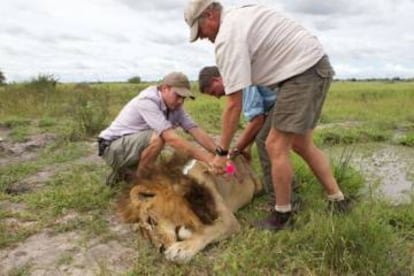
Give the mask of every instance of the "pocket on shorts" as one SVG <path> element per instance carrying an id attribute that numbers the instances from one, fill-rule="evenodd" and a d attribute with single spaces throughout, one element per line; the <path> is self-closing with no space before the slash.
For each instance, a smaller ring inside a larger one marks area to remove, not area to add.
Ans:
<path id="1" fill-rule="evenodd" d="M 335 73 L 329 61 L 328 57 L 323 57 L 318 63 L 315 69 L 317 74 L 322 78 L 331 78 L 333 77 Z"/>

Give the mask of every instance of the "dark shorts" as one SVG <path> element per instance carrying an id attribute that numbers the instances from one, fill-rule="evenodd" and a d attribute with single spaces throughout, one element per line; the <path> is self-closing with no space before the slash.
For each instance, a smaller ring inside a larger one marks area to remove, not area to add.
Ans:
<path id="1" fill-rule="evenodd" d="M 314 129 L 319 119 L 323 105 L 333 77 L 334 71 L 327 56 L 324 56 L 313 66 L 301 74 L 298 75 L 284 81 L 280 85 L 280 89 L 278 92 L 278 96 L 272 116 L 272 127 L 285 132 L 289 132 L 299 134 L 303 134 L 310 129 Z"/>

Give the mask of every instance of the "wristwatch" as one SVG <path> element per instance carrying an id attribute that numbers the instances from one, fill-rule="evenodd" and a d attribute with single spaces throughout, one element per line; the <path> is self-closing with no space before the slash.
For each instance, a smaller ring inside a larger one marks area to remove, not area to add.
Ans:
<path id="1" fill-rule="evenodd" d="M 219 146 L 217 146 L 215 150 L 216 155 L 221 156 L 219 157 L 227 156 L 229 152 L 228 150 L 225 150 Z"/>

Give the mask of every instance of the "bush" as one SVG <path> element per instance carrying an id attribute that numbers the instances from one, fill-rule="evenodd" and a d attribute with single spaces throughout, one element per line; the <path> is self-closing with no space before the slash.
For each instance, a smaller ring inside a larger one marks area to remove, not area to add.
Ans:
<path id="1" fill-rule="evenodd" d="M 50 89 L 54 89 L 58 83 L 58 78 L 51 74 L 39 74 L 37 78 L 32 78 L 32 79 L 28 84 L 28 86 L 37 90 Z"/>
<path id="2" fill-rule="evenodd" d="M 2 85 L 6 84 L 6 78 L 3 72 L 1 70 L 0 73 L 0 85 Z"/>
<path id="3" fill-rule="evenodd" d="M 141 82 L 141 78 L 139 76 L 136 76 L 132 77 L 128 79 L 128 83 L 139 83 Z"/>
<path id="4" fill-rule="evenodd" d="M 89 88 L 85 89 L 76 89 L 72 91 L 72 95 L 74 96 L 71 101 L 67 111 L 71 116 L 73 120 L 73 124 L 71 126 L 70 140 L 74 141 L 97 135 L 106 125 L 106 119 L 109 113 L 109 100 L 108 91 L 103 90 L 101 91 L 94 89 Z"/>

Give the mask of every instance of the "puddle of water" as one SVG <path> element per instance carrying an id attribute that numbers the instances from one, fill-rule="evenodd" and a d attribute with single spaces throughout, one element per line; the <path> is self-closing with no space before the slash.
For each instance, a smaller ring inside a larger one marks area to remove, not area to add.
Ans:
<path id="1" fill-rule="evenodd" d="M 351 165 L 356 169 L 361 172 L 367 182 L 367 188 L 371 187 L 382 194 L 396 204 L 410 201 L 409 193 L 413 190 L 413 186 L 414 174 L 412 170 L 414 163 L 414 149 L 402 146 L 385 144 L 358 144 L 346 147 L 353 152 L 350 161 Z M 344 152 L 345 146 L 336 146 L 325 150 L 332 159 L 337 159 Z"/>

